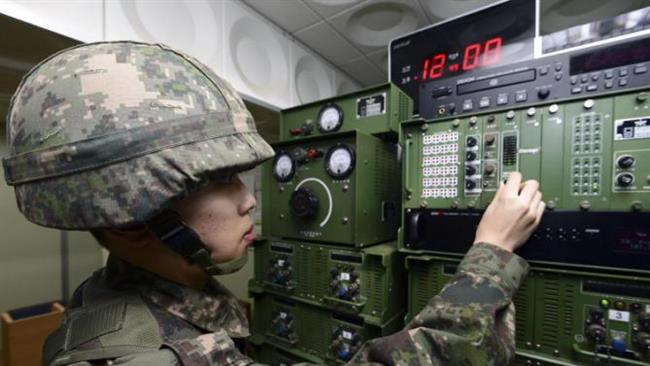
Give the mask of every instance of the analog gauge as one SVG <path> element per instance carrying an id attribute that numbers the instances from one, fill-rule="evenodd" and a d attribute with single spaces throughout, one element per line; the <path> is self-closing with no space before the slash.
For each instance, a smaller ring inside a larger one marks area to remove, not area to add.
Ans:
<path id="1" fill-rule="evenodd" d="M 339 143 L 333 146 L 327 153 L 325 159 L 325 169 L 330 176 L 335 179 L 343 179 L 348 177 L 352 172 L 354 168 L 355 158 L 352 148 L 344 144 Z"/>
<path id="2" fill-rule="evenodd" d="M 289 154 L 285 152 L 281 152 L 275 157 L 273 167 L 273 173 L 276 179 L 281 182 L 286 182 L 290 180 L 293 176 L 295 172 L 295 165 L 294 161 Z"/>
<path id="3" fill-rule="evenodd" d="M 318 125 L 321 132 L 332 132 L 337 130 L 341 127 L 343 120 L 343 111 L 338 105 L 334 104 L 327 104 L 320 110 L 318 118 Z"/>

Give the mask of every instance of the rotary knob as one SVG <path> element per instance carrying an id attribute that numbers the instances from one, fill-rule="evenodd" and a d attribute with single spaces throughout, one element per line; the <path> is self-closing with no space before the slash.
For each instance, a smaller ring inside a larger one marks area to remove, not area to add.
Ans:
<path id="1" fill-rule="evenodd" d="M 307 152 L 304 148 L 298 147 L 291 151 L 291 154 L 294 160 L 298 162 L 303 163 L 307 161 L 308 157 Z"/>
<path id="2" fill-rule="evenodd" d="M 466 152 L 466 160 L 469 161 L 473 161 L 475 160 L 477 156 L 475 152 L 471 151 L 467 151 L 469 152 Z"/>
<path id="3" fill-rule="evenodd" d="M 617 166 L 622 169 L 627 169 L 633 166 L 635 161 L 634 157 L 630 155 L 621 155 L 617 160 Z"/>
<path id="4" fill-rule="evenodd" d="M 598 343 L 602 343 L 605 339 L 606 333 L 606 329 L 602 326 L 597 324 L 593 324 L 588 327 L 587 332 L 587 336 L 592 339 Z"/>
<path id="5" fill-rule="evenodd" d="M 472 179 L 467 179 L 465 182 L 465 186 L 466 190 L 472 190 L 476 188 L 476 181 Z"/>
<path id="6" fill-rule="evenodd" d="M 466 165 L 465 170 L 466 175 L 469 176 L 476 174 L 476 168 L 472 165 Z"/>
<path id="7" fill-rule="evenodd" d="M 311 218 L 315 216 L 318 210 L 319 202 L 318 197 L 314 194 L 312 190 L 306 187 L 301 187 L 293 192 L 290 198 L 289 203 L 291 213 L 295 216 L 301 218 Z"/>
<path id="8" fill-rule="evenodd" d="M 543 87 L 539 89 L 537 94 L 540 99 L 544 99 L 548 97 L 550 94 L 550 89 L 547 87 Z"/>
<path id="9" fill-rule="evenodd" d="M 650 313 L 646 312 L 645 313 L 639 314 L 638 321 L 641 330 L 646 332 L 650 332 Z"/>
<path id="10" fill-rule="evenodd" d="M 495 171 L 495 166 L 492 164 L 486 164 L 484 168 L 484 173 L 487 175 L 492 175 Z"/>
<path id="11" fill-rule="evenodd" d="M 491 146 L 495 143 L 496 139 L 496 136 L 494 135 L 488 135 L 485 137 L 485 141 L 486 145 Z"/>
<path id="12" fill-rule="evenodd" d="M 469 147 L 473 147 L 477 145 L 477 139 L 473 137 L 468 137 L 467 140 L 467 146 Z"/>
<path id="13" fill-rule="evenodd" d="M 630 173 L 622 173 L 617 176 L 616 181 L 618 186 L 623 187 L 627 187 L 631 185 L 634 181 L 634 175 Z"/>

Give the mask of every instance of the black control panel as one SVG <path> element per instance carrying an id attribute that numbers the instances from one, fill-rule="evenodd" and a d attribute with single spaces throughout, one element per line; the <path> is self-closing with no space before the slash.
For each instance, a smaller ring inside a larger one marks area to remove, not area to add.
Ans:
<path id="1" fill-rule="evenodd" d="M 549 212 L 544 213 L 544 218 L 527 243 L 517 252 L 529 261 L 544 262 L 568 263 L 616 268 L 650 270 L 650 213 L 575 212 Z M 465 254 L 472 244 L 482 213 L 477 211 L 450 210 L 410 209 L 405 212 L 404 235 L 405 247 L 414 250 L 423 250 L 435 252 Z"/>
<path id="2" fill-rule="evenodd" d="M 480 112 L 497 109 L 512 108 L 549 101 L 588 97 L 605 94 L 616 93 L 626 90 L 650 85 L 650 36 L 603 47 L 565 53 L 489 69 L 477 73 L 420 84 L 419 103 L 419 115 L 425 119 L 432 119 L 459 114 Z"/>

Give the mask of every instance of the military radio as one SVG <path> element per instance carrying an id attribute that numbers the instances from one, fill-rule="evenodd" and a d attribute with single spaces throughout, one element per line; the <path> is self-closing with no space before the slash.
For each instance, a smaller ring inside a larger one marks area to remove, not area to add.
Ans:
<path id="1" fill-rule="evenodd" d="M 517 0 L 501 3 L 399 38 L 391 42 L 391 79 L 416 101 L 417 118 L 401 123 L 400 142 L 402 149 L 402 220 L 398 238 L 400 250 L 411 254 L 406 258 L 409 280 L 408 318 L 414 317 L 454 274 L 460 257 L 470 248 L 482 212 L 491 201 L 501 182 L 513 171 L 520 171 L 525 179 L 538 179 L 547 208 L 541 224 L 519 253 L 532 264 L 531 274 L 515 297 L 518 365 L 591 364 L 605 359 L 620 365 L 641 365 L 650 362 L 648 331 L 650 327 L 650 198 L 650 63 L 649 8 L 540 36 L 535 2 Z"/>

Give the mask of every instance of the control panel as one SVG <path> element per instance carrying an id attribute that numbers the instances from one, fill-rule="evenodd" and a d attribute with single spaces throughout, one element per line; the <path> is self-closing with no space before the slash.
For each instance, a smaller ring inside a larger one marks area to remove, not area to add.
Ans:
<path id="1" fill-rule="evenodd" d="M 292 239 L 306 239 L 318 242 L 361 247 L 394 239 L 399 219 L 398 210 L 400 195 L 399 180 L 394 178 L 399 175 L 396 144 L 356 131 L 349 131 L 330 135 L 307 138 L 274 144 L 276 159 L 265 164 L 263 172 L 263 206 L 273 208 L 263 211 L 263 231 L 265 236 Z"/>
<path id="2" fill-rule="evenodd" d="M 399 122 L 410 118 L 413 112 L 413 100 L 394 85 L 389 83 L 366 89 L 362 91 L 339 96 L 302 105 L 282 111 L 280 123 L 280 140 L 287 140 L 297 139 L 312 136 L 326 135 L 339 132 L 358 130 L 368 134 L 397 134 L 399 129 Z"/>
<path id="3" fill-rule="evenodd" d="M 517 365 L 560 365 L 571 364 L 590 365 L 610 362 L 617 365 L 641 365 L 650 362 L 649 334 L 650 324 L 650 280 L 632 275 L 590 274 L 581 271 L 557 270 L 537 266 L 533 266 L 526 280 L 515 295 Z M 455 274 L 459 262 L 448 258 L 423 255 L 406 257 L 409 279 L 409 311 L 405 320 L 411 320 L 428 302 Z"/>
<path id="4" fill-rule="evenodd" d="M 261 311 L 256 311 L 253 320 L 253 331 L 258 335 L 263 335 L 264 340 L 257 340 L 281 348 L 300 352 L 323 359 L 328 363 L 344 363 L 348 361 L 366 340 L 394 333 L 403 327 L 404 312 L 397 314 L 382 326 L 377 326 L 367 323 L 360 317 L 334 312 L 303 302 L 294 302 L 289 299 L 268 294 L 256 294 L 256 307 L 260 307 Z"/>
<path id="5" fill-rule="evenodd" d="M 493 68 L 472 76 L 461 76 L 419 85 L 419 113 L 422 118 L 429 119 L 453 115 L 511 108 L 573 98 L 591 98 L 604 94 L 612 94 L 645 87 L 650 83 L 650 36 L 623 43 L 595 48 L 584 51 L 569 52 L 519 63 L 510 63 L 506 66 Z"/>
<path id="6" fill-rule="evenodd" d="M 255 293 L 267 292 L 297 300 L 322 306 L 339 312 L 357 315 L 369 324 L 382 325 L 404 309 L 406 302 L 404 283 L 406 277 L 401 256 L 397 252 L 396 243 L 381 244 L 355 251 L 333 246 L 285 240 L 265 240 L 255 245 L 255 262 L 265 264 L 256 266 L 254 279 L 249 282 L 249 291 Z"/>
<path id="7" fill-rule="evenodd" d="M 472 114 L 457 118 L 410 121 L 402 124 L 404 208 L 400 241 L 403 248 L 439 252 L 465 253 L 470 244 L 482 210 L 490 203 L 500 183 L 511 171 L 520 171 L 526 179 L 538 179 L 548 209 L 540 227 L 531 240 L 541 244 L 525 246 L 522 253 L 528 260 L 642 269 L 650 270 L 650 230 L 645 223 L 650 215 L 650 105 L 647 91 L 636 91 L 631 93 L 593 99 L 589 98 L 554 104 L 545 104 L 492 113 Z"/>

